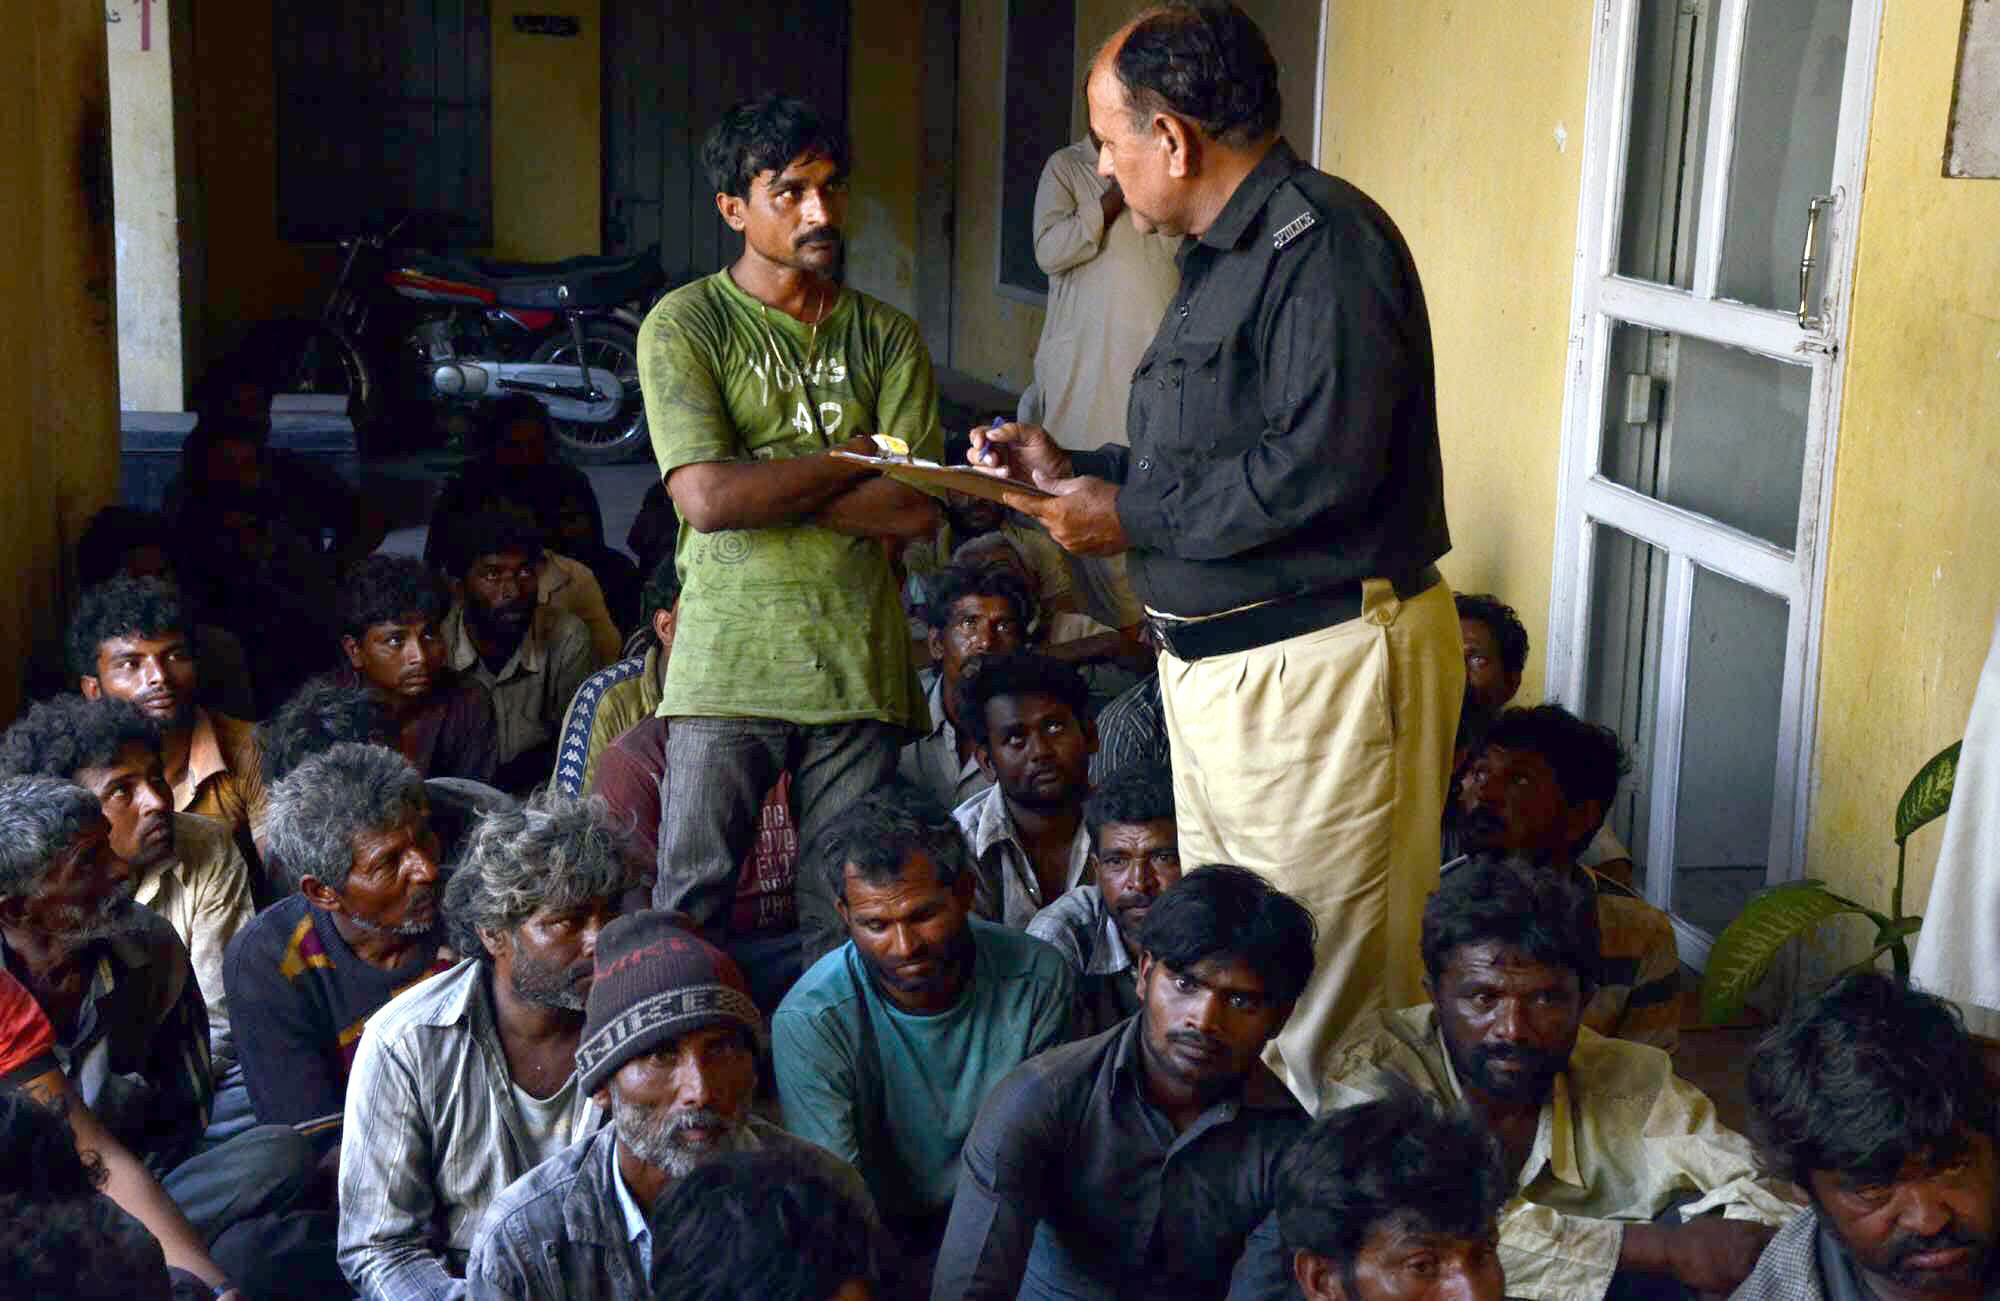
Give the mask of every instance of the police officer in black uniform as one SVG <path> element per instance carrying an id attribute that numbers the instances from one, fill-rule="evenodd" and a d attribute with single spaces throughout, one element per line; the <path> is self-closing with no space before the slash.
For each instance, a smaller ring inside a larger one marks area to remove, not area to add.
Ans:
<path id="1" fill-rule="evenodd" d="M 1281 1074 L 1308 1107 L 1317 1101 L 1319 1069 L 1342 1030 L 1364 1011 L 1423 1001 L 1417 934 L 1423 899 L 1437 881 L 1439 825 L 1464 674 L 1454 605 L 1433 564 L 1448 549 L 1430 334 L 1422 289 L 1410 252 L 1387 214 L 1357 188 L 1306 165 L 1280 137 L 1276 66 L 1262 32 L 1234 6 L 1173 4 L 1145 12 L 1112 37 L 1094 62 L 1086 90 L 1100 170 L 1119 184 L 1136 225 L 1182 235 L 1181 287 L 1133 376 L 1126 446 L 1069 454 L 1049 431 L 1017 423 L 974 433 L 971 462 L 1033 482 L 1054 496 L 1008 493 L 1008 504 L 1039 520 L 1061 546 L 1082 555 L 1128 552 L 1129 573 L 1158 641 L 1184 860 L 1248 865 L 1312 906 L 1320 927 L 1317 974 L 1276 1047 Z"/>

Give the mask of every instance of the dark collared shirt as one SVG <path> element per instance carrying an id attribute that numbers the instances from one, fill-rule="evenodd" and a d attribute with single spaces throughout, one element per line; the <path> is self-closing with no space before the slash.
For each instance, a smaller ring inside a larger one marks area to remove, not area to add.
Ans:
<path id="1" fill-rule="evenodd" d="M 1131 545 L 1129 576 L 1146 604 L 1165 613 L 1193 617 L 1361 579 L 1414 572 L 1448 551 L 1430 333 L 1424 299 L 1412 256 L 1386 213 L 1353 186 L 1309 167 L 1281 140 L 1238 187 L 1212 226 L 1180 251 L 1181 287 L 1133 376 L 1128 418 L 1130 445 L 1074 455 L 1075 470 L 1121 483 L 1117 511 Z"/>
<path id="2" fill-rule="evenodd" d="M 167 921 L 143 906 L 136 906 L 134 929 L 91 945 L 88 951 L 89 982 L 72 1023 L 55 1047 L 56 1057 L 78 1094 L 104 1124 L 155 1172 L 166 1172 L 192 1155 L 208 1120 L 213 1094 L 207 1013 L 186 948 Z M 17 961 L 0 942 L 0 969 L 17 970 Z"/>
<path id="3" fill-rule="evenodd" d="M 1184 1133 L 1144 1097 L 1139 1045 L 1143 1015 L 1102 1034 L 1048 1051 L 1011 1072 L 990 1094 L 964 1146 L 957 1192 L 935 1276 L 932 1298 L 1145 1298 L 1149 1301 L 1292 1296 L 1290 1274 L 1279 1246 L 1273 1212 L 1277 1162 L 1308 1121 L 1304 1111 L 1260 1063 L 1241 1092 L 1211 1105 Z"/>

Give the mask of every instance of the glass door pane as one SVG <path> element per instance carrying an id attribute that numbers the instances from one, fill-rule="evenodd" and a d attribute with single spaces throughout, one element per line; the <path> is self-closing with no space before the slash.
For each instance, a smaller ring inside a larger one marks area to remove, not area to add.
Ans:
<path id="1" fill-rule="evenodd" d="M 1789 610 L 1784 600 L 1698 567 L 1694 575 L 1674 839 L 1672 910 L 1712 934 L 1718 934 L 1767 881 Z"/>
<path id="2" fill-rule="evenodd" d="M 1795 547 L 1811 394 L 1812 369 L 1694 338 L 1622 323 L 1615 327 L 1610 350 L 1600 472 L 1609 480 L 1789 549 Z"/>
<path id="3" fill-rule="evenodd" d="M 1686 289 L 1691 285 L 1696 224 L 1702 183 L 1701 156 L 1710 97 L 1715 38 L 1710 4 L 1688 4 L 1678 0 L 1640 0 L 1637 6 L 1637 37 L 1617 269 L 1620 275 Z"/>
<path id="4" fill-rule="evenodd" d="M 1647 852 L 1651 804 L 1649 761 L 1652 750 L 1666 576 L 1666 553 L 1601 523 L 1592 528 L 1593 559 L 1586 680 L 1581 715 L 1616 731 L 1633 759 L 1633 776 L 1622 786 L 1607 819 L 1612 831 L 1630 850 L 1635 867 L 1633 885 L 1643 892 L 1650 858 Z"/>
<path id="5" fill-rule="evenodd" d="M 1798 306 L 1798 275 L 1810 199 L 1831 192 L 1846 63 L 1852 0 L 1753 0 L 1749 5 L 1725 230 L 1717 292 L 1720 297 L 1791 312 Z"/>

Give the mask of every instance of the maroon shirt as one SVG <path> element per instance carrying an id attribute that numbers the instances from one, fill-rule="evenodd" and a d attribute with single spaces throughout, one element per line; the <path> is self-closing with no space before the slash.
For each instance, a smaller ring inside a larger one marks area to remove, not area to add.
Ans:
<path id="1" fill-rule="evenodd" d="M 796 884 L 799 843 L 789 806 L 790 773 L 783 773 L 765 799 L 757 817 L 755 841 L 741 867 L 729 921 L 730 935 L 783 933 L 797 928 Z M 656 717 L 642 721 L 616 738 L 600 755 L 590 793 L 602 797 L 615 815 L 632 820 L 639 851 L 647 863 L 657 863 L 668 720 Z"/>
<path id="2" fill-rule="evenodd" d="M 491 697 L 483 684 L 458 680 L 447 672 L 425 701 L 419 713 L 404 729 L 406 743 L 398 747 L 422 777 L 457 777 L 492 784 L 497 766 L 497 721 Z M 352 666 L 343 666 L 330 675 L 332 682 L 343 687 L 372 687 Z"/>

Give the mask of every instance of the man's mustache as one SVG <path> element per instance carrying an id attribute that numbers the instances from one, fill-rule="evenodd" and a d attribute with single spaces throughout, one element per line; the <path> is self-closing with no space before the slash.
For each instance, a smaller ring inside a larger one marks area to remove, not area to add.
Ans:
<path id="1" fill-rule="evenodd" d="M 1887 1249 L 1894 1268 L 1901 1268 L 1910 1257 L 1931 1252 L 1961 1248 L 1978 1249 L 1985 1245 L 1977 1237 L 1956 1226 L 1952 1226 L 1935 1234 L 1922 1237 L 1906 1236 L 1893 1240 Z"/>
<path id="2" fill-rule="evenodd" d="M 803 247 L 809 244 L 824 243 L 839 244 L 843 238 L 838 228 L 824 225 L 807 232 L 795 241 L 795 247 Z"/>

